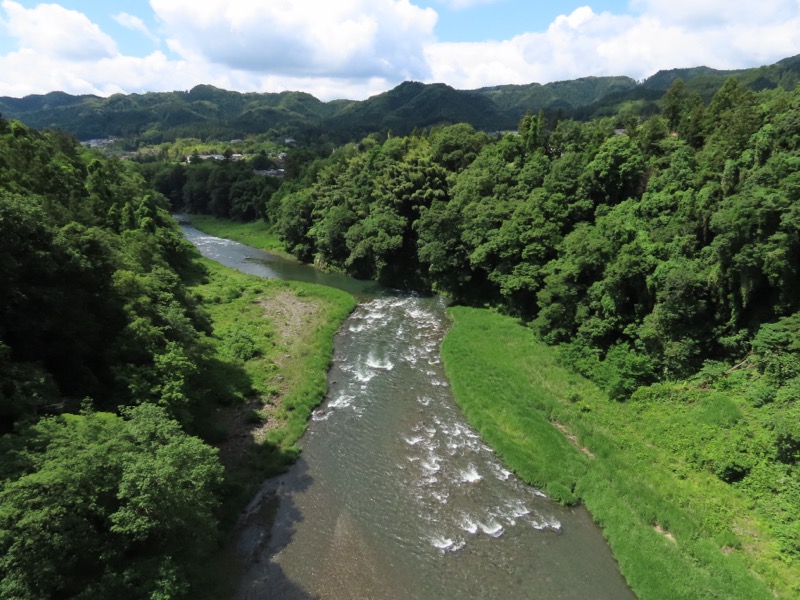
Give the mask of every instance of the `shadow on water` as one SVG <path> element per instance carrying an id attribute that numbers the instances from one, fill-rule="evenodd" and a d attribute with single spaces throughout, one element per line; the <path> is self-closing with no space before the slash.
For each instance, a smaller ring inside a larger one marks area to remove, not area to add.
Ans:
<path id="1" fill-rule="evenodd" d="M 293 540 L 298 524 L 305 519 L 293 500 L 293 494 L 305 492 L 313 483 L 306 463 L 300 457 L 294 464 L 289 475 L 266 481 L 257 495 L 248 507 L 234 533 L 238 552 L 243 562 L 243 568 L 236 596 L 240 600 L 309 600 L 318 598 L 302 589 L 286 575 L 282 566 L 271 559 L 278 554 Z M 291 494 L 287 493 L 286 487 L 291 487 Z"/>
<path id="2" fill-rule="evenodd" d="M 215 561 L 216 583 L 213 597 L 232 598 L 239 600 L 317 600 L 318 596 L 309 593 L 289 578 L 280 564 L 273 560 L 293 539 L 297 525 L 305 519 L 293 500 L 292 494 L 305 492 L 313 482 L 303 459 L 297 459 L 292 466 L 290 474 L 266 479 L 250 502 L 241 512 L 235 525 L 229 528 L 226 541 Z"/>

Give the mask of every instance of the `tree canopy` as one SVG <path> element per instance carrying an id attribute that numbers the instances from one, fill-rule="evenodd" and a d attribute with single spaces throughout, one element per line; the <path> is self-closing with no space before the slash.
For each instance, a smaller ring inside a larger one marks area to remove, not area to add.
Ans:
<path id="1" fill-rule="evenodd" d="M 222 472 L 216 450 L 188 432 L 203 391 L 194 378 L 209 354 L 204 337 L 210 325 L 186 289 L 185 277 L 194 272 L 192 251 L 167 211 L 167 201 L 144 181 L 134 164 L 95 156 L 62 133 L 38 133 L 16 122 L 0 121 L 0 378 L 0 578 L 0 596 L 11 599 L 72 598 L 193 598 L 196 567 L 216 543 Z"/>

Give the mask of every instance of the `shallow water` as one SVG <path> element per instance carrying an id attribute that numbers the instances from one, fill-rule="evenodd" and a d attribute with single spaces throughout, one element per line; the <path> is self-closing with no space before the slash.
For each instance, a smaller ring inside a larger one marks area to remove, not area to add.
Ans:
<path id="1" fill-rule="evenodd" d="M 370 281 L 361 281 L 344 275 L 323 272 L 313 267 L 294 260 L 272 254 L 232 241 L 208 235 L 186 224 L 182 224 L 181 227 L 187 239 L 193 243 L 203 255 L 224 265 L 252 275 L 268 278 L 272 278 L 320 284 L 343 290 L 359 298 L 370 297 L 386 293 L 377 283 Z"/>
<path id="2" fill-rule="evenodd" d="M 489 447 L 471 430 L 453 400 L 437 351 L 447 324 L 443 299 L 396 295 L 370 298 L 354 279 L 335 287 L 350 286 L 365 298 L 338 334 L 326 403 L 317 410 L 302 443 L 302 457 L 289 473 L 265 486 L 279 491 L 273 526 L 258 516 L 258 501 L 239 536 L 239 546 L 250 565 L 240 585 L 240 598 L 261 599 L 321 598 L 326 599 L 380 598 L 439 599 L 456 598 L 633 599 L 601 534 L 584 509 L 563 508 L 507 471 Z M 212 242 L 194 239 L 205 255 L 223 256 L 225 264 L 253 273 L 260 260 L 247 248 L 224 240 Z"/>

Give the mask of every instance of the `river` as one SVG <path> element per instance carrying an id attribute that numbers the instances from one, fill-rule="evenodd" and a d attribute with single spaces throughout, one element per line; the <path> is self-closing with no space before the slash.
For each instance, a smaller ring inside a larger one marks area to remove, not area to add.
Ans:
<path id="1" fill-rule="evenodd" d="M 240 583 L 239 597 L 245 599 L 449 599 L 634 599 L 598 527 L 583 508 L 564 508 L 510 474 L 494 454 L 471 429 L 454 402 L 439 357 L 439 345 L 448 325 L 443 299 L 393 293 L 373 284 L 323 272 L 185 227 L 186 236 L 208 257 L 254 275 L 311 281 L 345 289 L 362 300 L 337 336 L 326 401 L 316 412 L 301 445 L 301 458 L 286 475 L 265 483 L 264 494 L 255 499 L 237 536 L 249 566 Z"/>

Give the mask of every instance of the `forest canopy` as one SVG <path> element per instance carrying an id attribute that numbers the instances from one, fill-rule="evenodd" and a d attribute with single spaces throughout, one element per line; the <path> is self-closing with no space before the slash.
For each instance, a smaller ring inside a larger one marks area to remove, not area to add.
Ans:
<path id="1" fill-rule="evenodd" d="M 180 209 L 240 220 L 262 220 L 300 260 L 395 287 L 444 294 L 457 303 L 487 307 L 512 315 L 548 344 L 568 367 L 594 380 L 612 400 L 661 408 L 673 417 L 712 401 L 707 420 L 664 433 L 660 442 L 695 468 L 740 491 L 770 524 L 776 556 L 788 564 L 800 559 L 800 346 L 800 88 L 754 91 L 731 77 L 707 99 L 678 78 L 647 116 L 623 108 L 614 116 L 583 122 L 542 113 L 524 115 L 515 131 L 489 134 L 464 123 L 431 127 L 402 136 L 380 133 L 337 147 L 291 148 L 283 180 L 255 173 L 247 161 L 139 164 L 95 155 L 61 132 L 36 132 L 15 121 L 0 120 L 0 430 L 0 496 L 0 593 L 8 598 L 191 597 L 197 559 L 214 545 L 223 474 L 215 451 L 197 437 L 196 417 L 208 385 L 201 372 L 211 357 L 209 319 L 185 286 L 198 269 L 168 210 Z M 70 578 L 57 562 L 68 555 Z"/>
<path id="2" fill-rule="evenodd" d="M 0 596 L 11 599 L 72 598 L 175 598 L 191 596 L 198 564 L 215 544 L 223 472 L 215 449 L 191 434 L 193 418 L 203 394 L 196 377 L 209 352 L 204 338 L 209 322 L 185 288 L 185 278 L 193 271 L 191 250 L 167 210 L 167 201 L 144 181 L 135 164 L 105 158 L 82 149 L 72 137 L 58 132 L 39 133 L 13 121 L 0 120 L 0 351 L 0 575 Z"/>

